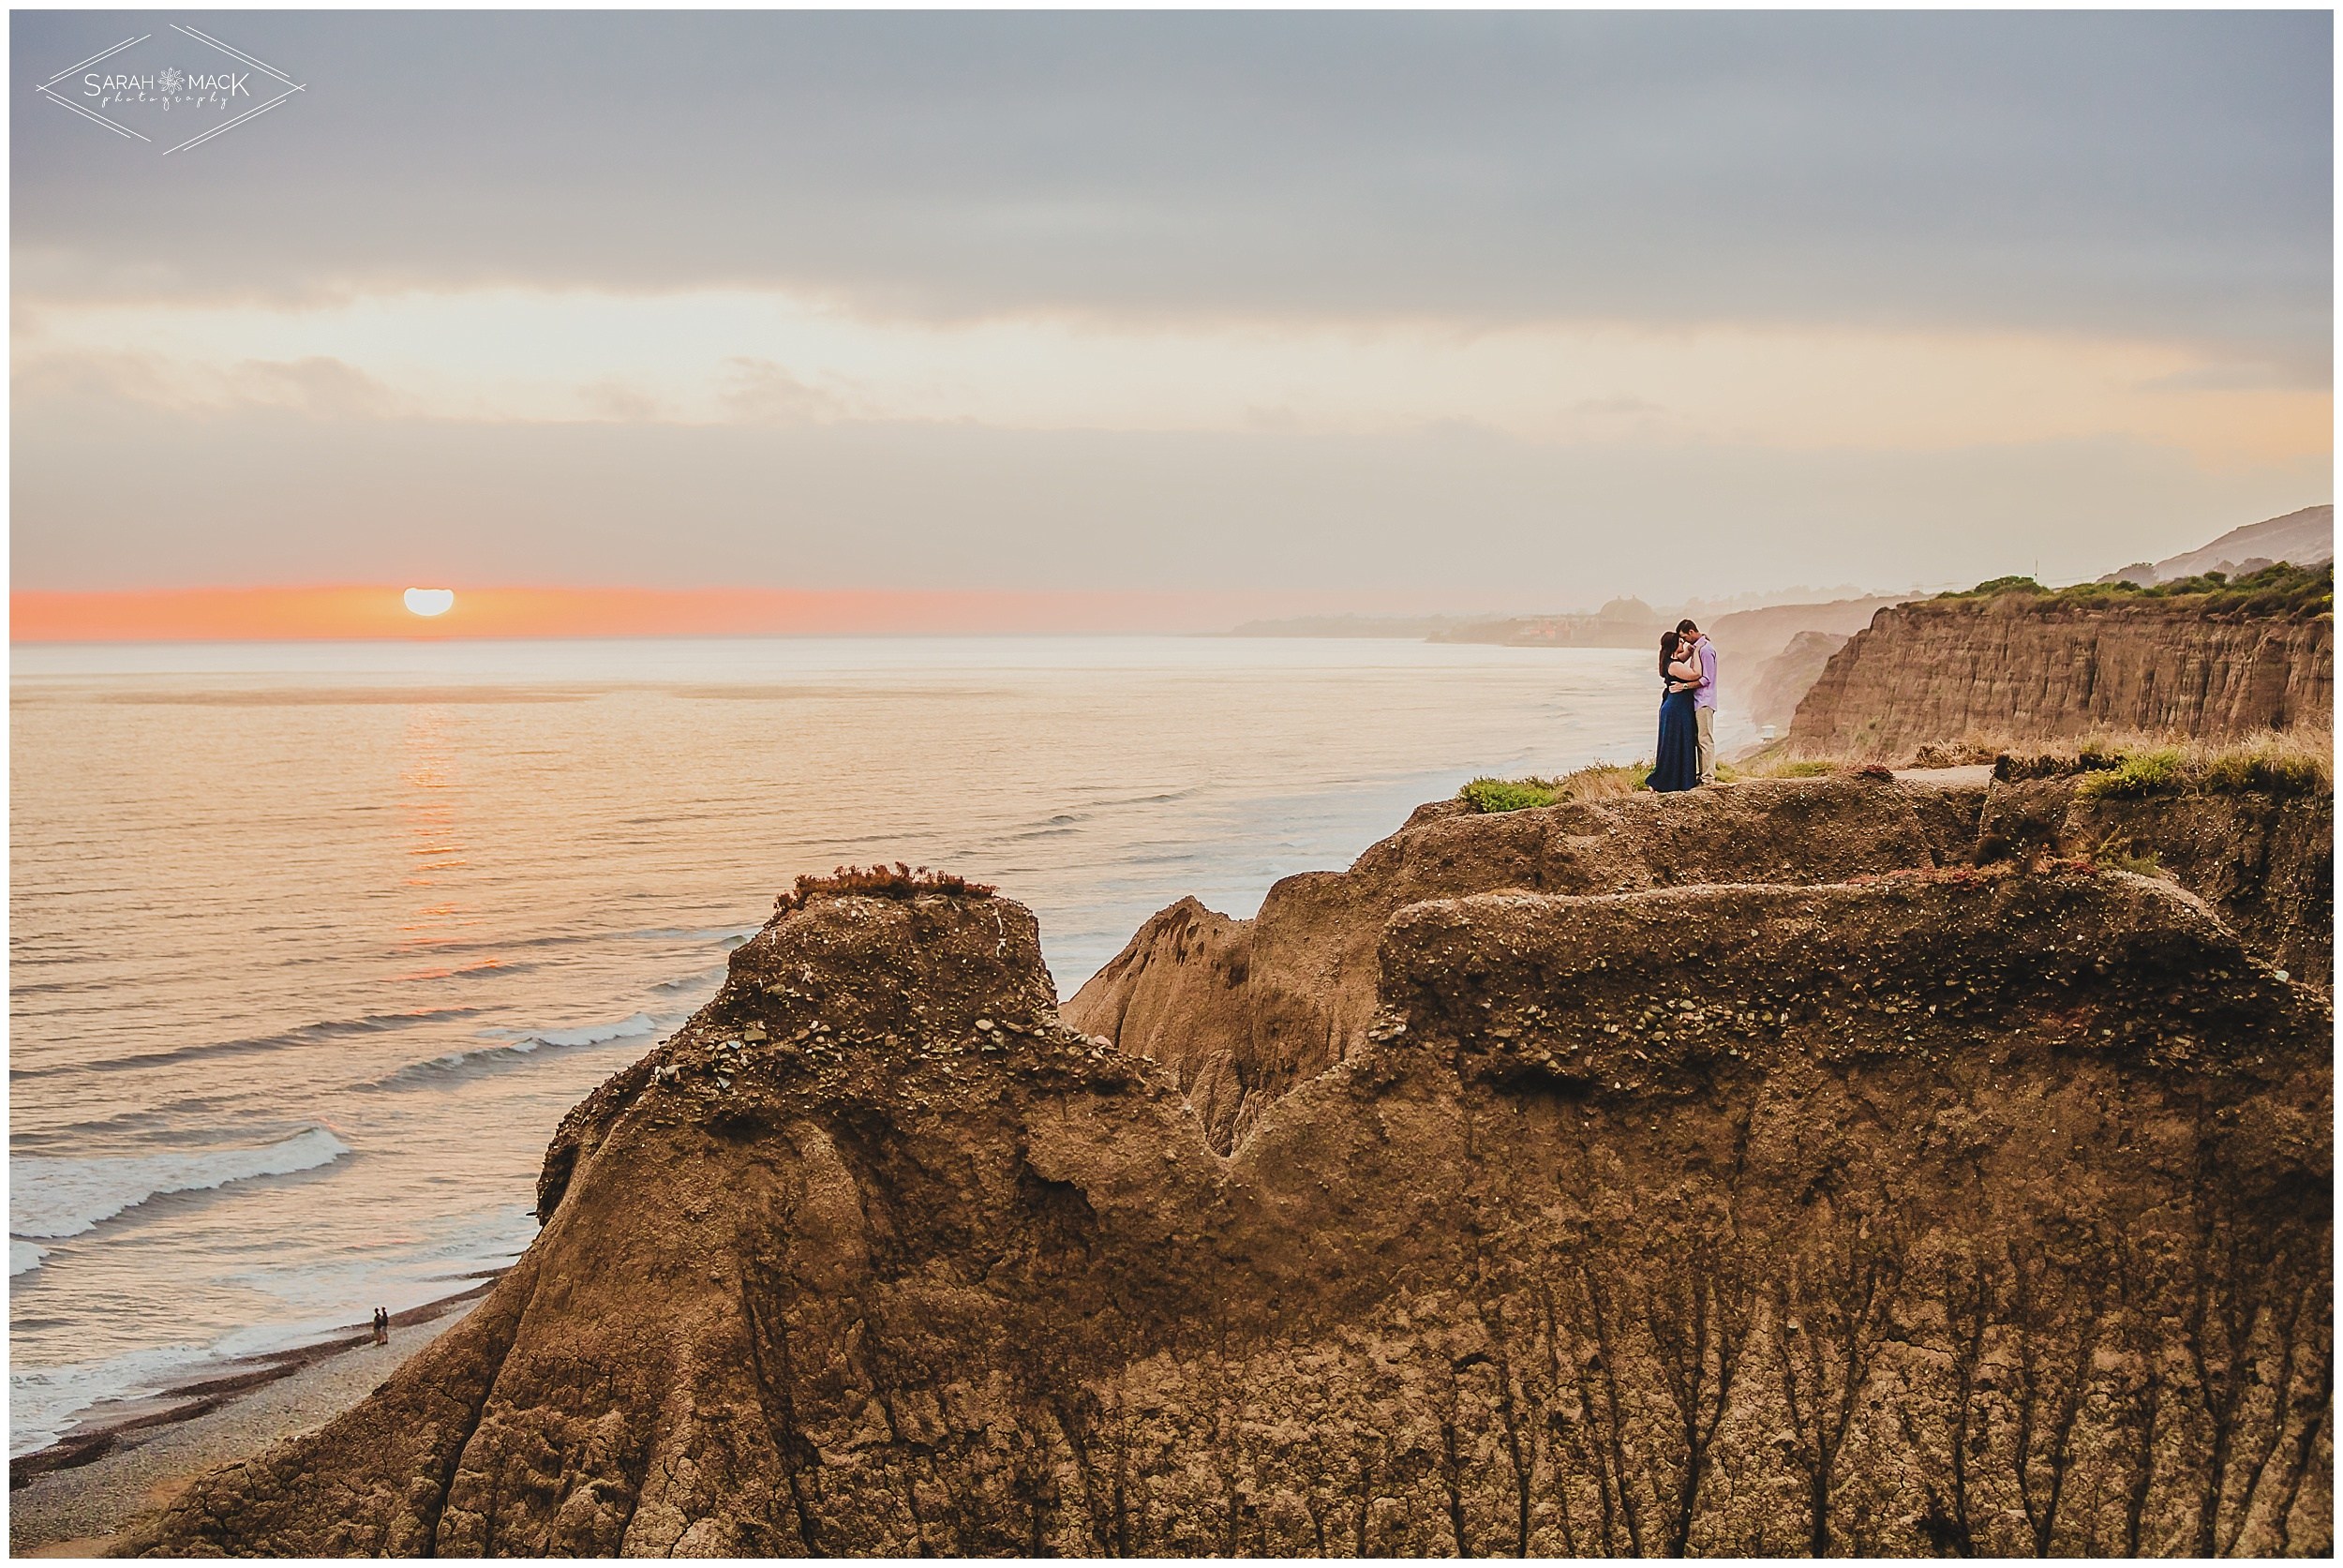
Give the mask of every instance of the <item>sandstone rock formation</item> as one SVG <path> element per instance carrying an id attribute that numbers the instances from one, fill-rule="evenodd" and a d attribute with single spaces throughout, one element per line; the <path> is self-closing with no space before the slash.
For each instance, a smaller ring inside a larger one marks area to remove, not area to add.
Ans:
<path id="1" fill-rule="evenodd" d="M 2206 902 L 2259 955 L 2302 984 L 2331 990 L 2334 970 L 2333 892 L 2334 820 L 2332 794 L 2278 797 L 2264 793 L 2186 793 L 2140 799 L 2080 795 L 2081 773 L 2037 778 L 2015 777 L 2007 760 L 1979 805 L 1977 833 L 1986 859 L 2039 847 L 2066 857 L 2123 856 L 2151 862 Z"/>
<path id="2" fill-rule="evenodd" d="M 1902 759 L 1925 744 L 1980 735 L 2007 739 L 2067 738 L 2093 731 L 2172 732 L 2213 741 L 2276 729 L 2333 727 L 2333 618 L 2299 620 L 2209 617 L 2151 600 L 2095 608 L 2013 593 L 1993 598 L 1921 601 L 1886 609 L 1834 656 L 1798 709 L 1789 738 L 1796 754 Z"/>
<path id="3" fill-rule="evenodd" d="M 1939 864 L 1915 795 L 1886 778 L 1843 777 L 1814 781 L 1763 781 L 1675 803 L 1651 794 L 1492 816 L 1468 815 L 1457 801 L 1422 807 L 1400 832 L 1370 847 L 1347 873 L 1303 873 L 1276 883 L 1253 921 L 1230 921 L 1187 900 L 1157 915 L 1063 1009 L 1071 1025 L 1171 1064 L 1201 1115 L 1215 1148 L 1227 1152 L 1269 1103 L 1363 1044 L 1377 1001 L 1377 946 L 1384 921 L 1401 907 L 1423 900 L 1506 889 L 1577 893 L 1614 892 L 1701 883 L 1807 882 Z M 1975 839 L 1975 812 L 1949 854 L 1965 864 Z"/>
<path id="4" fill-rule="evenodd" d="M 1125 954 L 1120 1049 L 1059 1021 L 1028 914 L 998 897 L 813 897 L 736 952 L 723 993 L 674 1038 L 574 1110 L 547 1155 L 537 1244 L 473 1315 L 332 1426 L 200 1480 L 134 1544 L 149 1551 L 302 1553 L 2322 1553 L 2331 1546 L 2331 1012 L 2320 993 L 2277 978 L 2204 903 L 2168 881 L 2074 867 L 1935 865 L 1965 805 L 1857 777 L 1467 819 L 1431 809 L 1346 874 L 1302 886 L 1282 936 L 1175 905 Z M 1291 1035 L 1220 1047 L 1250 1116 L 1226 1154 L 1160 1054 L 1182 1053 L 1177 1018 L 1293 1012 L 1305 975 L 1323 976 L 1307 1057 Z"/>

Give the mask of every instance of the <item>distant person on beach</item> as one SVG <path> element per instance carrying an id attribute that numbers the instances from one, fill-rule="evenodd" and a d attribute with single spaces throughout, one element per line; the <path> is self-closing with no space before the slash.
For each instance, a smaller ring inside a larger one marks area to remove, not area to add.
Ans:
<path id="1" fill-rule="evenodd" d="M 379 1307 L 374 1309 L 372 1322 L 373 1333 L 373 1342 L 378 1345 L 386 1345 L 388 1341 L 389 1317 L 385 1308 Z"/>
<path id="2" fill-rule="evenodd" d="M 1698 784 L 1710 786 L 1716 783 L 1713 726 L 1718 698 L 1718 661 L 1715 648 L 1691 619 L 1680 620 L 1677 629 L 1679 636 L 1688 640 L 1699 670 L 1694 696 L 1694 709 L 1696 726 Z"/>
<path id="3" fill-rule="evenodd" d="M 1678 631 L 1662 634 L 1658 666 L 1664 684 L 1654 768 L 1647 783 L 1654 792 L 1677 792 L 1691 789 L 1699 783 L 1700 745 L 1694 705 L 1701 670 L 1693 643 Z"/>

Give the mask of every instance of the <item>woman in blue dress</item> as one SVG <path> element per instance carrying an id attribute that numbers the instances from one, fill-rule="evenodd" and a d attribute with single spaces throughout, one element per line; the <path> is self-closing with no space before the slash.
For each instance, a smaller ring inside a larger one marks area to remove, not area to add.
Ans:
<path id="1" fill-rule="evenodd" d="M 1698 784 L 1697 731 L 1694 711 L 1694 691 L 1700 676 L 1689 640 L 1671 630 L 1662 635 L 1658 670 L 1664 681 L 1654 768 L 1648 780 L 1649 787 L 1657 793 L 1690 790 Z"/>

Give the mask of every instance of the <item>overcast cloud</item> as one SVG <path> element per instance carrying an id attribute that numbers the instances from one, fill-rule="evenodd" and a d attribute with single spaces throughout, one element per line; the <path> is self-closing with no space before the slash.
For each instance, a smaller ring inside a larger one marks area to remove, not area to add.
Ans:
<path id="1" fill-rule="evenodd" d="M 704 451 L 728 551 L 776 581 L 872 579 L 919 555 L 807 535 L 847 526 L 942 542 L 1007 523 L 966 570 L 1105 589 L 1147 576 L 1236 517 L 1263 574 L 1310 579 L 1337 518 L 1362 518 L 1340 572 L 1389 587 L 1418 582 L 1421 531 L 1469 518 L 1490 545 L 1558 557 L 1554 600 L 1647 584 L 1613 538 L 1678 522 L 1718 537 L 1701 575 L 1901 583 L 2007 569 L 2022 538 L 2076 575 L 2186 545 L 2272 511 L 2330 499 L 2331 17 L 2323 13 L 1098 16 L 16 13 L 17 74 L 189 20 L 309 83 L 285 110 L 169 160 L 127 146 L 22 90 L 13 99 L 17 578 L 22 586 L 94 586 L 200 569 L 171 548 L 108 554 L 92 541 L 157 534 L 80 481 L 169 449 L 182 483 L 229 482 L 228 455 L 285 441 L 312 488 L 252 485 L 242 518 L 207 523 L 195 551 L 246 580 L 381 571 L 414 537 L 450 534 L 447 574 L 521 568 L 611 582 L 673 570 L 673 518 L 480 502 L 564 490 L 561 426 L 639 462 L 608 494 L 662 494 L 704 424 L 728 427 Z M 798 315 L 826 309 L 862 336 L 780 329 L 661 358 L 677 296 L 768 292 Z M 473 486 L 432 488 L 433 517 L 384 518 L 357 473 L 454 441 Z M 1554 364 L 1545 389 L 1458 357 L 1454 397 L 1416 366 L 1441 334 L 1498 365 Z M 1159 345 L 1238 343 L 1192 377 L 1219 401 L 1171 396 Z M 495 290 L 549 301 L 504 341 L 460 328 Z M 364 323 L 418 291 L 438 321 L 386 348 Z M 2009 412 L 2058 355 L 2078 393 L 2040 417 Z M 903 466 L 982 450 L 959 490 L 901 483 Z M 1169 492 L 1117 491 L 1151 470 L 1101 451 L 1180 453 Z M 1854 418 L 1874 386 L 1940 440 Z M 1326 333 L 1370 344 L 1365 369 L 1324 371 Z M 1624 336 L 1659 344 L 1639 366 L 1588 347 Z M 572 366 L 575 345 L 607 334 L 606 361 Z M 411 348 L 438 330 L 463 341 L 435 360 Z M 1379 463 L 1408 480 L 1360 494 Z M 1518 591 L 1497 560 L 1478 584 Z"/>

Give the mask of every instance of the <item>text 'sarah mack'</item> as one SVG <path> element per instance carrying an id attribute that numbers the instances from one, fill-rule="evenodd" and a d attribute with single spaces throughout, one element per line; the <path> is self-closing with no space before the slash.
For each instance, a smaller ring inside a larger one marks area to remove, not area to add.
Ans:
<path id="1" fill-rule="evenodd" d="M 248 72 L 195 75 L 168 68 L 142 75 L 90 72 L 82 78 L 82 96 L 105 103 L 130 101 L 193 101 L 208 97 L 222 99 L 251 96 Z"/>

